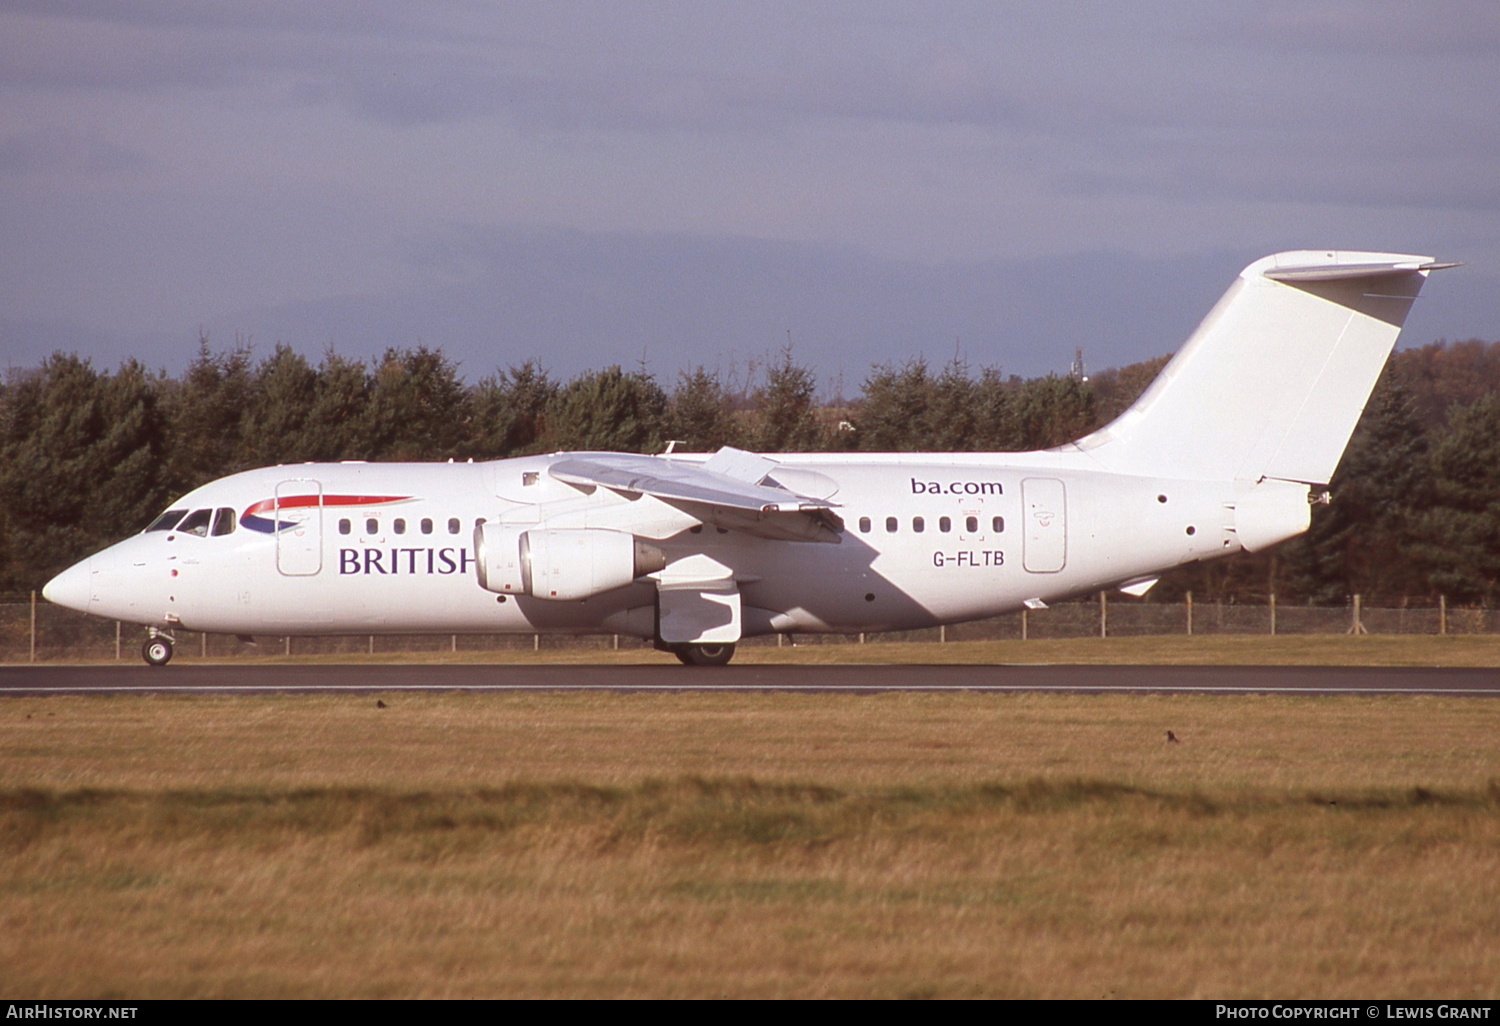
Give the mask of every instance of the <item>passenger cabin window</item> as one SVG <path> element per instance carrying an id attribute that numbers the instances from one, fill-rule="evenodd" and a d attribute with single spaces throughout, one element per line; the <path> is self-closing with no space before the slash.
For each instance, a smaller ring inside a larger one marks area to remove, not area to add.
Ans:
<path id="1" fill-rule="evenodd" d="M 912 523 L 912 528 L 915 533 L 923 533 L 925 529 L 925 522 L 924 518 L 919 516 L 920 517 L 914 517 Z"/>
<path id="2" fill-rule="evenodd" d="M 944 516 L 939 518 L 938 526 L 941 533 L 950 533 L 952 526 L 951 518 Z"/>
<path id="3" fill-rule="evenodd" d="M 420 523 L 420 529 L 422 534 L 427 535 L 433 533 L 433 521 L 429 518 L 423 518 Z"/>
<path id="4" fill-rule="evenodd" d="M 212 511 L 208 509 L 202 509 L 191 512 L 178 526 L 178 532 L 203 537 L 208 535 L 212 515 Z"/>
<path id="5" fill-rule="evenodd" d="M 896 517 L 887 517 L 885 523 L 885 528 L 888 533 L 895 533 L 898 528 L 898 521 Z"/>
<path id="6" fill-rule="evenodd" d="M 396 518 L 393 522 L 393 529 L 395 534 L 400 535 L 404 535 L 406 531 L 406 521 L 402 518 Z"/>
<path id="7" fill-rule="evenodd" d="M 458 535 L 461 529 L 461 522 L 459 518 L 455 517 L 449 519 L 447 525 L 448 533 L 452 535 Z"/>
<path id="8" fill-rule="evenodd" d="M 860 517 L 858 523 L 860 533 L 869 533 L 871 529 L 871 519 L 868 517 Z"/>
<path id="9" fill-rule="evenodd" d="M 994 533 L 999 533 L 1004 531 L 1004 519 L 1000 516 L 996 516 L 992 518 L 992 529 Z"/>
<path id="10" fill-rule="evenodd" d="M 146 528 L 145 532 L 164 531 L 172 529 L 183 517 L 188 511 L 184 509 L 173 509 L 163 513 Z"/>
<path id="11" fill-rule="evenodd" d="M 379 521 L 375 518 L 367 518 L 366 523 L 366 529 L 365 533 L 368 535 L 374 535 L 379 533 Z"/>
<path id="12" fill-rule="evenodd" d="M 351 533 L 352 527 L 351 521 L 347 518 L 340 518 L 338 525 L 338 530 L 341 535 L 347 535 Z"/>
<path id="13" fill-rule="evenodd" d="M 977 516 L 968 516 L 965 520 L 965 530 L 969 533 L 977 533 L 979 526 L 979 522 Z"/>
<path id="14" fill-rule="evenodd" d="M 215 513 L 212 531 L 212 536 L 221 536 L 233 533 L 236 527 L 235 511 L 230 508 L 218 508 Z"/>

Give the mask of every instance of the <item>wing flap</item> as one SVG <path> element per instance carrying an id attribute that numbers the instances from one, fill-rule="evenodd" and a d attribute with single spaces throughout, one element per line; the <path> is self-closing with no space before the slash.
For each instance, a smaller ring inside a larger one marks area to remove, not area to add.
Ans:
<path id="1" fill-rule="evenodd" d="M 590 453 L 567 455 L 550 465 L 549 474 L 559 481 L 581 487 L 604 487 L 624 492 L 648 495 L 681 508 L 704 521 L 726 529 L 782 540 L 838 542 L 842 523 L 832 511 L 833 503 L 758 483 L 778 464 L 754 454 L 725 448 L 703 465 L 636 454 Z"/>

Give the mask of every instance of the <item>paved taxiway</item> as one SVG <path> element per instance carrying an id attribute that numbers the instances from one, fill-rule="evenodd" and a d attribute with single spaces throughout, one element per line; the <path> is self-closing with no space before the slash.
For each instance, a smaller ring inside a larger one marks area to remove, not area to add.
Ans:
<path id="1" fill-rule="evenodd" d="M 1500 697 L 1500 668 L 1025 665 L 742 665 L 711 669 L 655 665 L 300 665 L 252 666 L 180 664 L 164 668 L 137 666 L 0 666 L 0 698 L 59 694 L 190 693 L 239 694 L 434 691 L 652 691 L 707 690 L 831 692 L 936 691 L 1115 693 L 1123 692 L 1227 694 L 1272 693 L 1323 694 L 1430 694 Z"/>

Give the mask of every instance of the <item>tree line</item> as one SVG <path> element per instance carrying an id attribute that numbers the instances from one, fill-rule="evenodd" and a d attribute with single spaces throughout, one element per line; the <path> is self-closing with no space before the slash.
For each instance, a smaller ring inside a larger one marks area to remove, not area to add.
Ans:
<path id="1" fill-rule="evenodd" d="M 73 561 L 143 526 L 174 497 L 220 476 L 258 466 L 309 461 L 481 460 L 560 450 L 660 451 L 671 440 L 679 451 L 710 451 L 727 444 L 759 451 L 1019 451 L 1064 444 L 1102 425 L 1129 406 L 1166 362 L 1167 356 L 1081 379 L 1054 375 L 1026 380 L 956 360 L 937 368 L 922 360 L 872 367 L 853 400 L 822 398 L 816 376 L 786 348 L 741 381 L 698 366 L 665 385 L 649 372 L 612 366 L 559 381 L 533 360 L 467 385 L 441 350 L 393 348 L 368 363 L 329 353 L 316 365 L 286 345 L 257 361 L 247 346 L 216 350 L 206 340 L 181 376 L 151 371 L 133 359 L 108 372 L 73 354 L 57 352 L 35 368 L 11 372 L 0 386 L 0 595 L 20 598 Z M 1357 592 L 1374 601 L 1493 603 L 1500 595 L 1500 343 L 1473 341 L 1402 351 L 1389 364 L 1333 483 L 1334 504 L 1316 509 L 1310 533 L 1267 553 L 1182 569 L 1165 578 L 1152 597 L 1175 598 L 1187 589 L 1208 600 L 1260 601 L 1272 590 L 1283 600 L 1336 603 Z"/>

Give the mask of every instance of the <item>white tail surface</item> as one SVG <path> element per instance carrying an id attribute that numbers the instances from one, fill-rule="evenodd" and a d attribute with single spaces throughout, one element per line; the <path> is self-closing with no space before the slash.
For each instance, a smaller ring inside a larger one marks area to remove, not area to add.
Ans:
<path id="1" fill-rule="evenodd" d="M 1321 485 L 1329 482 L 1428 272 L 1445 266 L 1428 257 L 1367 252 L 1294 251 L 1269 256 L 1248 266 L 1138 401 L 1112 423 L 1077 443 L 1107 470 L 1153 476 L 1256 482 L 1267 478 Z"/>

